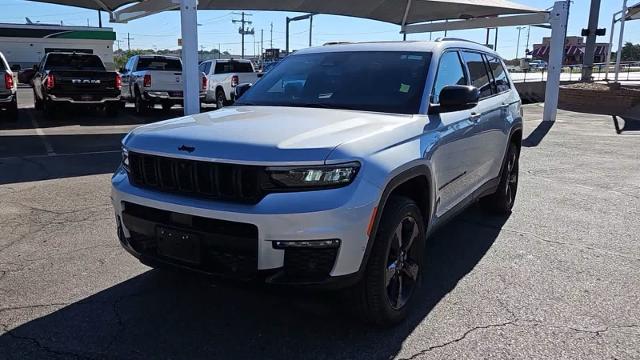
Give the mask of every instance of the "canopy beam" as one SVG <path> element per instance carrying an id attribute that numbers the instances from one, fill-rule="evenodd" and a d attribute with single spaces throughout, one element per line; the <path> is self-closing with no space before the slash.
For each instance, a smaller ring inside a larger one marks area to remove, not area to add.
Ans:
<path id="1" fill-rule="evenodd" d="M 543 24 L 549 22 L 549 13 L 544 12 L 529 14 L 498 17 L 482 18 L 475 18 L 464 20 L 459 20 L 444 22 L 436 22 L 424 24 L 415 24 L 403 26 L 401 32 L 408 33 L 418 33 L 446 31 L 484 28 L 493 27 L 526 25 Z"/>

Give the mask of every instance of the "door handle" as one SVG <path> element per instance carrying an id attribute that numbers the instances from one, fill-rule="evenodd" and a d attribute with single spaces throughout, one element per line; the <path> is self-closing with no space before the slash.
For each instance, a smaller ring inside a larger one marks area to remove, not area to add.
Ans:
<path id="1" fill-rule="evenodd" d="M 481 116 L 481 114 L 480 113 L 472 112 L 469 117 L 469 118 L 472 122 L 477 123 L 479 120 Z"/>

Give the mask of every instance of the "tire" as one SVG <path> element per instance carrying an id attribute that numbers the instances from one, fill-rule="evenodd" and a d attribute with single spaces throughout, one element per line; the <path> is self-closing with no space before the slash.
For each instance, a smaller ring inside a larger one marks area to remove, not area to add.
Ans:
<path id="1" fill-rule="evenodd" d="M 223 107 L 227 104 L 226 96 L 224 93 L 224 91 L 219 89 L 219 90 L 216 91 L 216 107 L 217 109 L 221 109 Z"/>
<path id="2" fill-rule="evenodd" d="M 139 91 L 136 91 L 135 94 L 134 101 L 135 109 L 135 113 L 139 115 L 143 115 L 147 114 L 149 109 L 149 105 L 142 97 Z"/>
<path id="3" fill-rule="evenodd" d="M 57 119 L 59 114 L 58 113 L 58 107 L 56 104 L 49 100 L 43 100 L 42 103 L 42 111 L 43 111 L 46 118 L 51 119 Z"/>
<path id="4" fill-rule="evenodd" d="M 356 311 L 363 321 L 382 326 L 394 325 L 405 318 L 415 299 L 416 290 L 420 285 L 424 263 L 425 240 L 426 235 L 424 221 L 419 208 L 415 202 L 409 198 L 392 196 L 385 207 L 364 274 L 363 279 L 353 288 Z M 398 233 L 403 241 L 398 243 Z M 406 251 L 399 252 L 398 248 L 405 248 Z"/>
<path id="5" fill-rule="evenodd" d="M 15 122 L 17 121 L 19 116 L 18 109 L 17 100 L 15 100 L 7 107 L 6 111 L 7 113 L 7 117 L 10 122 Z"/>
<path id="6" fill-rule="evenodd" d="M 480 200 L 482 206 L 489 211 L 498 214 L 510 214 L 514 204 L 517 191 L 519 164 L 519 150 L 516 144 L 512 142 L 510 142 L 506 157 L 502 167 L 500 181 L 497 189 L 495 193 L 485 197 Z"/>
<path id="7" fill-rule="evenodd" d="M 39 99 L 34 90 L 34 106 L 35 110 L 39 110 L 37 111 L 43 110 L 43 107 L 42 100 Z"/>

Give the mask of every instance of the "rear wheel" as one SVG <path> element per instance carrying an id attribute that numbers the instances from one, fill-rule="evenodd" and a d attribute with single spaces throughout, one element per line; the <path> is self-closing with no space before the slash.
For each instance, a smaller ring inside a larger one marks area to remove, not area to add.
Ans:
<path id="1" fill-rule="evenodd" d="M 225 106 L 227 102 L 226 97 L 223 90 L 220 89 L 216 91 L 216 105 L 217 109 L 220 109 Z"/>
<path id="2" fill-rule="evenodd" d="M 147 113 L 149 109 L 149 105 L 142 97 L 140 93 L 141 92 L 136 91 L 134 103 L 135 107 L 135 113 L 139 115 L 143 115 Z"/>
<path id="3" fill-rule="evenodd" d="M 517 191 L 519 167 L 519 150 L 516 144 L 511 142 L 508 149 L 506 158 L 501 172 L 501 176 L 498 188 L 495 193 L 487 196 L 481 199 L 481 205 L 489 211 L 499 214 L 509 214 L 513 207 Z"/>
<path id="4" fill-rule="evenodd" d="M 35 110 L 39 110 L 37 111 L 43 110 L 42 100 L 39 99 L 34 90 L 34 104 Z"/>
<path id="5" fill-rule="evenodd" d="M 7 116 L 9 121 L 17 121 L 18 119 L 18 109 L 17 102 L 15 99 L 9 106 L 7 109 L 8 116 Z"/>
<path id="6" fill-rule="evenodd" d="M 50 119 L 54 119 L 58 117 L 58 106 L 53 101 L 49 100 L 43 100 L 42 103 L 42 109 L 44 113 L 45 117 L 49 118 Z"/>
<path id="7" fill-rule="evenodd" d="M 404 319 L 414 299 L 416 291 L 420 283 L 424 259 L 426 237 L 423 217 L 416 203 L 412 200 L 405 197 L 391 197 L 385 207 L 366 268 L 364 277 L 359 284 L 354 287 L 357 311 L 364 321 L 380 325 L 389 325 L 397 323 Z"/>

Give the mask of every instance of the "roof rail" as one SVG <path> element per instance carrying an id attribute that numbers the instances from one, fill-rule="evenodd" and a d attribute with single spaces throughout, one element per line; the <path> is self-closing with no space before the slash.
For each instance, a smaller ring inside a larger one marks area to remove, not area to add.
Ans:
<path id="1" fill-rule="evenodd" d="M 466 39 L 449 37 L 438 37 L 435 41 L 435 42 L 450 41 L 460 41 L 472 43 L 480 45 L 484 45 L 477 42 Z"/>
<path id="2" fill-rule="evenodd" d="M 355 42 L 345 41 L 334 41 L 332 42 L 327 42 L 322 45 L 325 46 L 338 45 L 345 44 L 352 44 Z"/>

